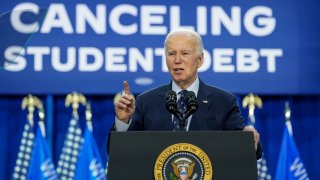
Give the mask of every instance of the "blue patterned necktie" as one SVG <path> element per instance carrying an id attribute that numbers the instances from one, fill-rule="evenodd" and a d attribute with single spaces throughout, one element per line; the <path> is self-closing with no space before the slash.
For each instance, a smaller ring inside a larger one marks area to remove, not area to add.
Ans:
<path id="1" fill-rule="evenodd" d="M 186 108 L 185 97 L 188 91 L 186 90 L 182 90 L 179 92 L 180 96 L 180 97 L 177 102 L 177 110 L 184 116 L 186 112 Z M 173 130 L 176 131 L 180 131 L 180 129 L 179 121 L 175 116 L 173 119 Z M 184 131 L 186 131 L 186 127 L 184 125 L 181 130 Z M 186 122 L 187 124 L 187 121 Z"/>

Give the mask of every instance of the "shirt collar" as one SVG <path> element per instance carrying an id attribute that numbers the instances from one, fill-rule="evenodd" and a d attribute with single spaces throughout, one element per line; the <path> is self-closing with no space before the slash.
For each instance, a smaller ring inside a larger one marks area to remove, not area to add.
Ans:
<path id="1" fill-rule="evenodd" d="M 188 87 L 187 86 L 186 90 L 191 91 L 193 91 L 195 94 L 197 96 L 199 88 L 199 78 L 197 77 L 195 81 Z M 176 81 L 172 81 L 172 90 L 175 91 L 176 95 L 177 94 L 182 90 L 175 82 Z"/>

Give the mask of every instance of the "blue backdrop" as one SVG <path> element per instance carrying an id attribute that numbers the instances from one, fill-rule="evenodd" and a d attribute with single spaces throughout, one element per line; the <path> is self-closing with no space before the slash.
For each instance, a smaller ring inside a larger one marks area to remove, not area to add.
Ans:
<path id="1" fill-rule="evenodd" d="M 261 1 L 257 2 L 245 1 L 217 1 L 207 2 L 174 0 L 169 2 L 157 1 L 142 1 L 136 2 L 124 1 L 120 3 L 116 1 L 74 1 L 70 2 L 58 1 L 33 1 L 29 2 L 17 1 L 3 1 L 4 5 L 0 7 L 0 12 L 12 11 L 13 13 L 4 16 L 0 23 L 7 31 L 1 30 L 0 37 L 2 41 L 0 48 L 1 53 L 0 66 L 4 68 L 0 71 L 1 83 L 0 94 L 49 93 L 67 93 L 75 90 L 79 92 L 94 94 L 108 94 L 117 92 L 121 89 L 120 85 L 124 78 L 130 81 L 134 93 L 140 93 L 147 89 L 163 84 L 170 78 L 166 68 L 162 49 L 165 36 L 170 30 L 179 27 L 194 29 L 202 35 L 206 51 L 204 65 L 200 70 L 202 79 L 209 83 L 229 90 L 235 93 L 255 92 L 261 94 L 320 94 L 320 75 L 318 58 L 320 54 L 319 47 L 320 31 L 319 2 L 310 0 L 304 1 Z M 31 35 L 30 39 L 25 37 Z"/>

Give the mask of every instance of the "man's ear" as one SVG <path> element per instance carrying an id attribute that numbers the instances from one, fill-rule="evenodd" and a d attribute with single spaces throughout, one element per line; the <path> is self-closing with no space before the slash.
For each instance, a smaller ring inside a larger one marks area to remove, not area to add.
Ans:
<path id="1" fill-rule="evenodd" d="M 197 62 L 198 60 L 198 67 L 199 69 L 202 65 L 204 60 L 204 53 L 202 52 L 199 56 Z"/>

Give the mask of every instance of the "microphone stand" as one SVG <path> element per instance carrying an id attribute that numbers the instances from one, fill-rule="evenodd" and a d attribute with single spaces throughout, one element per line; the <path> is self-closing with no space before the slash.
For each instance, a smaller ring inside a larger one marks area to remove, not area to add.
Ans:
<path id="1" fill-rule="evenodd" d="M 187 127 L 186 126 L 186 122 L 189 117 L 197 110 L 198 106 L 197 102 L 196 101 L 196 97 L 193 92 L 189 92 L 188 96 L 190 99 L 188 102 L 187 108 L 187 112 L 183 115 L 183 113 L 182 113 L 177 110 L 176 99 L 176 95 L 174 91 L 168 91 L 166 97 L 166 107 L 168 111 L 176 117 L 179 121 L 180 132 L 181 131 L 186 131 Z"/>
<path id="2" fill-rule="evenodd" d="M 181 112 L 175 110 L 173 113 L 174 117 L 176 117 L 179 121 L 179 123 L 180 131 L 184 130 L 182 128 L 183 126 L 182 125 L 186 123 L 184 122 L 185 120 L 182 114 L 183 113 L 179 113 Z"/>
<path id="3" fill-rule="evenodd" d="M 185 125 L 186 123 L 186 119 L 191 115 L 188 110 L 185 116 L 183 116 L 183 114 L 178 111 L 174 111 L 173 115 L 179 120 L 179 123 L 180 131 L 184 131 L 183 127 L 187 126 Z M 185 129 L 186 131 L 186 128 Z"/>
<path id="4" fill-rule="evenodd" d="M 180 116 L 179 119 L 178 117 L 179 123 L 180 131 L 186 131 L 187 127 L 186 127 L 187 125 L 186 124 L 187 120 L 190 116 L 192 114 L 190 110 L 188 110 L 184 116 L 180 113 L 179 112 Z"/>

